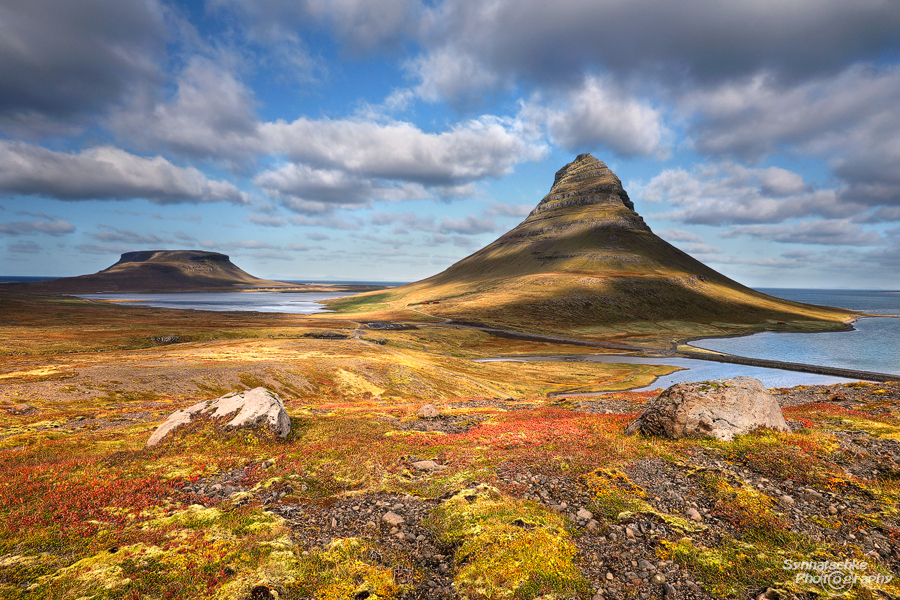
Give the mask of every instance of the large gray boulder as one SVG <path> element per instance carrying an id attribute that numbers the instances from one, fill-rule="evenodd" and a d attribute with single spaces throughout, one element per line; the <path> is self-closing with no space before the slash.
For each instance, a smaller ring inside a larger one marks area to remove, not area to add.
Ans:
<path id="1" fill-rule="evenodd" d="M 679 383 L 668 388 L 634 421 L 626 429 L 627 435 L 640 433 L 671 438 L 692 437 L 709 437 L 729 442 L 736 435 L 745 434 L 759 427 L 764 427 L 782 431 L 789 431 L 778 403 L 759 380 L 749 377 L 738 377 L 731 379 Z"/>
<path id="2" fill-rule="evenodd" d="M 290 431 L 290 419 L 279 396 L 263 387 L 258 387 L 247 391 L 231 393 L 214 400 L 202 401 L 187 408 L 172 413 L 164 423 L 160 425 L 147 442 L 148 447 L 153 447 L 174 430 L 191 422 L 195 416 L 209 414 L 212 418 L 219 419 L 234 416 L 225 426 L 235 428 L 253 427 L 261 425 L 267 427 L 280 437 L 285 438 Z"/>

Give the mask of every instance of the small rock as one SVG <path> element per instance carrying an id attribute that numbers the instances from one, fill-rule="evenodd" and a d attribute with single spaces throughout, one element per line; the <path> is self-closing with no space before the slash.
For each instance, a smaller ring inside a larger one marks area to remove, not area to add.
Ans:
<path id="1" fill-rule="evenodd" d="M 585 528 L 589 531 L 595 531 L 599 530 L 599 523 L 598 521 L 594 519 L 590 519 L 587 523 Z"/>
<path id="2" fill-rule="evenodd" d="M 397 514 L 392 511 L 388 511 L 382 518 L 383 521 L 392 526 L 398 526 L 405 523 L 405 519 L 401 516 Z"/>
<path id="3" fill-rule="evenodd" d="M 422 460 L 411 463 L 416 470 L 430 472 L 441 471 L 449 468 L 445 465 L 438 464 L 434 461 L 430 460 Z"/>
<path id="4" fill-rule="evenodd" d="M 433 419 L 439 417 L 441 414 L 439 410 L 435 406 L 431 404 L 425 404 L 419 408 L 416 414 L 419 418 L 428 419 Z"/>
<path id="5" fill-rule="evenodd" d="M 665 595 L 668 597 L 672 597 L 676 595 L 677 591 L 675 587 L 671 584 L 669 583 L 665 583 L 664 585 Z"/>
<path id="6" fill-rule="evenodd" d="M 782 495 L 780 499 L 781 503 L 788 506 L 792 505 L 796 502 L 795 501 L 791 496 L 787 495 Z"/>
<path id="7" fill-rule="evenodd" d="M 691 520 L 697 522 L 701 522 L 703 519 L 699 512 L 695 508 L 691 507 L 685 511 L 686 516 Z"/>
<path id="8" fill-rule="evenodd" d="M 834 506 L 830 506 L 826 509 L 829 515 L 834 515 L 838 514 L 838 509 Z"/>
<path id="9" fill-rule="evenodd" d="M 659 585 L 665 583 L 665 578 L 662 574 L 656 573 L 658 574 L 653 575 L 650 581 L 653 584 Z"/>
<path id="10" fill-rule="evenodd" d="M 605 576 L 606 580 L 609 581 L 613 581 L 614 579 L 614 577 L 612 573 L 611 572 L 607 572 Z"/>
<path id="11" fill-rule="evenodd" d="M 633 530 L 629 527 L 626 527 L 625 530 L 626 538 L 631 540 L 635 539 L 635 534 Z"/>

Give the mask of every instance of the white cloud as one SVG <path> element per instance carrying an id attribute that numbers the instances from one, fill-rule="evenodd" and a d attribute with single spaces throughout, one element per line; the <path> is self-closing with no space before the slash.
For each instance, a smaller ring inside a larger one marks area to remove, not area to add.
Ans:
<path id="1" fill-rule="evenodd" d="M 567 92 L 562 98 L 552 101 L 544 108 L 537 97 L 527 104 L 522 114 L 545 121 L 553 143 L 573 152 L 580 152 L 599 146 L 605 147 L 622 156 L 656 156 L 662 158 L 667 156 L 673 135 L 664 124 L 664 118 L 659 110 L 626 93 L 609 80 L 589 76 L 577 87 Z"/>
<path id="2" fill-rule="evenodd" d="M 261 125 L 260 130 L 268 147 L 298 163 L 306 163 L 318 169 L 335 169 L 362 177 L 398 180 L 432 186 L 453 186 L 490 177 L 499 177 L 509 174 L 515 165 L 525 161 L 541 159 L 546 151 L 545 147 L 528 139 L 523 135 L 521 123 L 513 119 L 484 116 L 452 126 L 450 130 L 439 133 L 429 133 L 408 122 L 392 122 L 385 124 L 349 119 L 337 120 L 300 118 L 290 123 L 278 121 Z"/>
<path id="3" fill-rule="evenodd" d="M 812 216 L 847 217 L 861 212 L 865 207 L 839 199 L 839 189 L 815 189 L 803 183 L 802 178 L 793 173 L 777 167 L 761 168 L 749 168 L 733 163 L 718 163 L 698 166 L 690 172 L 680 169 L 665 170 L 635 191 L 645 200 L 652 202 L 666 202 L 680 208 L 660 216 L 687 223 L 717 225 L 736 223 L 777 223 L 792 218 Z"/>
<path id="4" fill-rule="evenodd" d="M 139 143 L 148 148 L 169 150 L 188 156 L 245 159 L 264 150 L 257 131 L 258 121 L 254 111 L 253 95 L 227 66 L 204 57 L 192 56 L 177 78 L 177 90 L 170 100 L 155 100 L 139 97 L 132 104 L 117 111 L 110 117 L 110 125 L 132 143 Z"/>
<path id="5" fill-rule="evenodd" d="M 54 151 L 26 143 L 0 141 L 0 193 L 43 196 L 64 200 L 121 200 L 133 198 L 143 198 L 158 204 L 213 202 L 221 201 L 242 204 L 248 202 L 247 195 L 228 182 L 211 180 L 194 167 L 178 167 L 162 157 L 143 158 L 110 146 L 95 147 L 76 154 Z"/>

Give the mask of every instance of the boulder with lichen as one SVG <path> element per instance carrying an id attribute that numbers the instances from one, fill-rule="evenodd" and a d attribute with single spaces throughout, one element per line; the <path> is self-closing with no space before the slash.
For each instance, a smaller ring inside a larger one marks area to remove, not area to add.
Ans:
<path id="1" fill-rule="evenodd" d="M 154 446 L 179 427 L 190 423 L 199 416 L 207 415 L 216 420 L 231 418 L 225 425 L 229 428 L 250 428 L 262 426 L 272 431 L 275 435 L 285 438 L 290 431 L 291 424 L 283 403 L 278 395 L 262 386 L 249 390 L 228 394 L 214 400 L 202 401 L 187 408 L 172 413 L 164 423 L 160 425 L 147 442 L 148 447 Z"/>
<path id="2" fill-rule="evenodd" d="M 691 437 L 696 438 L 706 437 L 729 441 L 736 435 L 744 434 L 761 427 L 784 431 L 789 431 L 777 401 L 759 380 L 749 377 L 737 377 L 730 379 L 679 383 L 668 388 L 634 421 L 626 429 L 627 435 L 640 433 L 671 438 Z"/>

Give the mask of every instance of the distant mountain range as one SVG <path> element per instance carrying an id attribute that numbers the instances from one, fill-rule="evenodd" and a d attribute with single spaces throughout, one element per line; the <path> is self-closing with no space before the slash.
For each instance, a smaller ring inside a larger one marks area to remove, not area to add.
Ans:
<path id="1" fill-rule="evenodd" d="M 449 319 L 476 321 L 527 330 L 566 330 L 591 335 L 609 324 L 640 323 L 666 328 L 666 322 L 785 325 L 787 321 L 818 323 L 825 329 L 840 326 L 850 319 L 850 312 L 782 300 L 750 289 L 712 269 L 655 235 L 639 216 L 617 176 L 606 165 L 589 154 L 582 154 L 558 171 L 550 191 L 522 223 L 492 243 L 432 277 L 385 292 L 329 302 L 331 308 L 361 311 L 378 308 L 410 309 Z"/>

